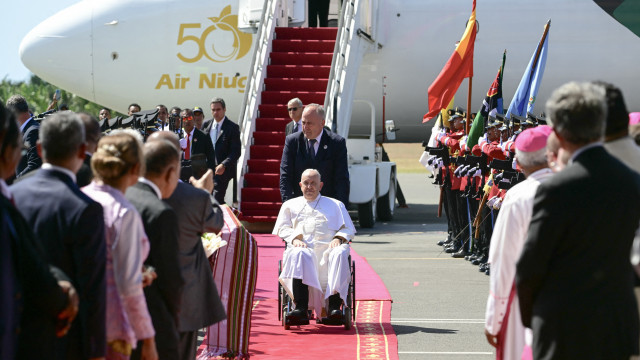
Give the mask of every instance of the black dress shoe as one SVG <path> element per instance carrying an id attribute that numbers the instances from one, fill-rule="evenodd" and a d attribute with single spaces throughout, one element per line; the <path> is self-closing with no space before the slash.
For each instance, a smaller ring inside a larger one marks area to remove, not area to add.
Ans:
<path id="1" fill-rule="evenodd" d="M 479 272 L 485 272 L 487 268 L 487 267 L 486 263 L 481 263 L 481 265 L 479 267 Z"/>
<path id="2" fill-rule="evenodd" d="M 446 240 L 445 238 L 445 240 L 441 240 L 437 242 L 437 245 L 442 246 L 445 244 Z"/>
<path id="3" fill-rule="evenodd" d="M 329 316 L 330 319 L 334 319 L 337 320 L 342 319 L 343 315 L 341 310 L 337 309 L 333 309 L 335 310 L 331 310 Z"/>
<path id="4" fill-rule="evenodd" d="M 474 258 L 476 259 L 471 260 L 471 263 L 474 265 L 478 265 L 480 264 L 480 260 L 478 258 Z"/>
<path id="5" fill-rule="evenodd" d="M 289 316 L 299 319 L 299 320 L 308 318 L 308 313 L 307 309 L 295 308 L 297 309 L 295 309 L 289 313 Z"/>
<path id="6" fill-rule="evenodd" d="M 486 271 L 485 272 L 486 275 L 490 275 L 490 267 L 487 267 Z"/>
<path id="7" fill-rule="evenodd" d="M 464 258 L 467 254 L 467 253 L 464 248 L 461 247 L 459 251 L 452 254 L 452 257 L 455 258 Z"/>

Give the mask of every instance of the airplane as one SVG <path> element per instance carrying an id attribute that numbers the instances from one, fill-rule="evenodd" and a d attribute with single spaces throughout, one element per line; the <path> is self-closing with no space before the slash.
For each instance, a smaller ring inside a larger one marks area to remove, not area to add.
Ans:
<path id="1" fill-rule="evenodd" d="M 45 80 L 96 103 L 124 112 L 132 101 L 141 104 L 143 109 L 153 108 L 158 104 L 186 107 L 200 106 L 206 108 L 213 96 L 226 99 L 228 115 L 232 117 L 240 113 L 257 36 L 252 33 L 251 15 L 261 14 L 262 2 L 255 0 L 83 0 L 55 14 L 34 28 L 22 41 L 19 53 L 25 66 Z M 509 103 L 548 19 L 552 20 L 546 69 L 535 107 L 537 113 L 544 111 L 544 103 L 554 89 L 567 81 L 604 80 L 621 87 L 631 112 L 640 110 L 640 83 L 636 69 L 640 53 L 640 40 L 629 24 L 618 22 L 603 0 L 586 1 L 566 0 L 479 0 L 477 4 L 478 33 L 475 46 L 472 111 L 478 110 L 500 64 L 503 50 L 507 50 L 503 89 L 505 108 Z M 427 111 L 427 90 L 442 68 L 462 34 L 471 11 L 471 1 L 401 0 L 368 0 L 373 24 L 370 35 L 378 45 L 376 49 L 365 54 L 359 69 L 355 98 L 374 103 L 376 116 L 381 117 L 383 98 L 385 104 L 384 119 L 376 124 L 379 133 L 385 119 L 394 119 L 397 142 L 418 142 L 427 139 L 434 121 L 422 125 L 422 117 Z M 306 1 L 287 0 L 291 23 L 305 25 Z M 355 107 L 352 117 L 352 129 L 367 124 L 367 116 Z M 458 91 L 455 104 L 466 108 L 467 84 L 465 80 Z"/>

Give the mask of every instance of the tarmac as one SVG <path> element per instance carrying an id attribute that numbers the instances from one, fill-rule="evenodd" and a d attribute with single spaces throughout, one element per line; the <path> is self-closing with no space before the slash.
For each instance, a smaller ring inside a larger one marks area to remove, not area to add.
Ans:
<path id="1" fill-rule="evenodd" d="M 443 211 L 441 219 L 437 217 L 439 188 L 432 184 L 426 173 L 398 173 L 398 180 L 410 208 L 396 208 L 393 222 L 377 222 L 372 229 L 360 228 L 356 221 L 357 234 L 351 246 L 362 256 L 364 256 L 386 285 L 393 299 L 391 322 L 397 335 L 400 360 L 427 359 L 489 359 L 495 356 L 494 348 L 488 344 L 484 335 L 484 315 L 489 286 L 489 276 L 479 272 L 477 267 L 462 259 L 454 259 L 436 243 L 446 237 L 446 219 Z"/>

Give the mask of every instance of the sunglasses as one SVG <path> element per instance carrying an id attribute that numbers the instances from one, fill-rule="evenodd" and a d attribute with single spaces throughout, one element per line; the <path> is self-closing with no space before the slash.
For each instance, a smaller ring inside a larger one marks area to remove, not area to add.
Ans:
<path id="1" fill-rule="evenodd" d="M 191 116 L 185 116 L 181 118 L 184 120 L 182 121 L 192 121 L 193 119 L 193 117 Z"/>
<path id="2" fill-rule="evenodd" d="M 298 107 L 291 107 L 293 108 L 288 108 L 289 113 L 291 111 L 297 111 L 298 109 Z"/>

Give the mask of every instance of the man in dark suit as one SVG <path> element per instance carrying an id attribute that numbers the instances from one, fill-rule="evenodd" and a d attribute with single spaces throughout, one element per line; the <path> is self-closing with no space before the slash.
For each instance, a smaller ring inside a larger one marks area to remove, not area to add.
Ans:
<path id="1" fill-rule="evenodd" d="M 40 125 L 31 115 L 29 111 L 28 104 L 25 98 L 19 95 L 14 95 L 8 99 L 6 105 L 8 109 L 14 113 L 18 121 L 24 142 L 27 147 L 27 151 L 26 155 L 22 157 L 16 169 L 15 177 L 18 178 L 33 170 L 39 168 L 42 164 L 42 160 L 36 148 L 36 144 L 39 138 L 39 133 Z"/>
<path id="2" fill-rule="evenodd" d="M 227 318 L 214 282 L 208 260 L 202 245 L 201 236 L 204 232 L 213 233 L 218 233 L 224 224 L 223 219 L 223 212 L 211 194 L 213 189 L 213 172 L 209 170 L 199 179 L 190 178 L 193 186 L 179 181 L 173 194 L 163 202 L 170 205 L 177 213 L 179 229 L 178 254 L 181 274 L 185 282 L 178 319 L 178 327 L 180 342 L 179 347 L 180 359 L 195 359 L 198 330 Z M 172 142 L 174 146 L 179 147 L 178 138 L 174 133 L 167 131 L 161 131 L 153 134 L 149 137 L 148 142 L 164 139 Z"/>
<path id="3" fill-rule="evenodd" d="M 280 168 L 280 191 L 283 202 L 302 195 L 299 184 L 303 172 L 307 169 L 312 168 L 318 170 L 324 183 L 323 190 L 323 195 L 339 200 L 346 205 L 349 201 L 349 194 L 350 186 L 347 157 L 346 140 L 340 136 L 324 129 L 324 108 L 317 104 L 310 104 L 305 107 L 301 120 L 303 129 L 300 133 L 292 134 L 286 137 Z"/>
<path id="4" fill-rule="evenodd" d="M 96 151 L 98 142 L 101 136 L 100 125 L 96 118 L 86 112 L 78 113 L 83 123 L 85 129 L 86 145 L 86 155 L 83 164 L 76 174 L 78 187 L 82 187 L 88 185 L 93 179 L 93 173 L 91 167 L 91 160 L 92 154 Z"/>
<path id="5" fill-rule="evenodd" d="M 184 153 L 184 160 L 190 160 L 193 155 L 198 154 L 204 154 L 206 157 L 207 168 L 214 170 L 216 166 L 215 153 L 211 139 L 204 133 L 200 130 L 196 128 L 192 111 L 191 109 L 183 109 L 181 113 L 182 120 L 185 133 L 185 137 L 180 140 L 180 145 Z"/>
<path id="6" fill-rule="evenodd" d="M 22 139 L 15 117 L 0 102 L 0 308 L 4 314 L 0 318 L 0 359 L 47 358 L 54 350 L 54 341 L 56 333 L 60 335 L 65 334 L 77 312 L 78 301 L 76 292 L 66 275 L 57 269 L 49 267 L 42 249 L 31 229 L 13 203 L 13 196 L 4 181 L 12 176 L 21 157 Z M 33 342 L 34 336 L 39 341 Z"/>
<path id="7" fill-rule="evenodd" d="M 155 338 L 159 359 L 179 359 L 177 322 L 184 281 L 181 274 L 178 258 L 179 249 L 178 244 L 179 233 L 177 216 L 174 210 L 161 200 L 170 197 L 176 187 L 180 170 L 180 155 L 176 146 L 165 140 L 157 140 L 144 144 L 145 174 L 137 184 L 128 188 L 125 197 L 136 207 L 142 218 L 144 227 L 150 243 L 150 251 L 144 265 L 154 267 L 158 278 L 150 285 L 143 289 L 156 334 Z M 140 359 L 142 346 L 140 341 L 131 358 Z"/>
<path id="8" fill-rule="evenodd" d="M 224 100 L 220 98 L 214 98 L 210 103 L 213 118 L 204 124 L 204 131 L 211 139 L 214 146 L 216 162 L 214 181 L 214 196 L 220 205 L 225 203 L 224 198 L 227 190 L 228 184 L 231 179 L 235 178 L 237 162 L 241 151 L 240 131 L 238 125 L 234 123 L 225 115 L 226 111 L 226 106 Z"/>
<path id="9" fill-rule="evenodd" d="M 562 148 L 572 155 L 567 167 L 539 187 L 536 193 L 528 237 L 517 265 L 516 281 L 523 324 L 533 330 L 533 358 L 538 359 L 626 359 L 638 352 L 638 312 L 633 291 L 633 272 L 630 262 L 630 250 L 640 219 L 640 176 L 607 153 L 602 144 L 606 111 L 605 95 L 602 87 L 587 83 L 567 83 L 554 92 L 547 103 L 547 113 Z"/>
<path id="10" fill-rule="evenodd" d="M 105 325 L 106 281 L 105 277 L 106 251 L 104 236 L 104 223 L 102 207 L 79 190 L 75 182 L 75 174 L 82 164 L 86 149 L 83 123 L 75 113 L 64 111 L 52 115 L 41 125 L 40 136 L 37 146 L 44 160 L 43 167 L 33 175 L 11 187 L 17 207 L 35 233 L 38 240 L 48 256 L 48 262 L 57 267 L 69 276 L 80 297 L 79 313 L 67 336 L 56 342 L 56 352 L 52 358 L 65 359 L 76 359 L 99 358 L 104 356 L 106 344 Z"/>
<path id="11" fill-rule="evenodd" d="M 293 98 L 288 102 L 287 107 L 288 114 L 292 121 L 286 124 L 285 132 L 286 136 L 295 133 L 302 131 L 302 126 L 301 122 L 303 110 L 303 105 L 302 101 L 298 98 Z"/>

